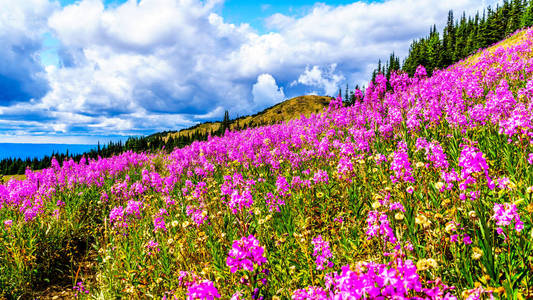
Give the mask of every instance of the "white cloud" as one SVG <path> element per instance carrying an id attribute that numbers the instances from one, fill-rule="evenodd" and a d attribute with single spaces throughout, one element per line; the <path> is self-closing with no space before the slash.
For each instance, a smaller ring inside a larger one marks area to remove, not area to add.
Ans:
<path id="1" fill-rule="evenodd" d="M 33 98 L 40 98 L 46 93 L 47 87 L 44 71 L 39 61 L 38 54 L 41 48 L 41 36 L 45 32 L 47 18 L 58 6 L 45 0 L 34 0 L 20 1 L 0 0 L 0 105 L 9 105 L 15 102 L 28 101 Z"/>
<path id="2" fill-rule="evenodd" d="M 257 82 L 253 85 L 252 90 L 253 99 L 255 106 L 256 110 L 261 110 L 285 100 L 285 95 L 283 91 L 283 88 L 279 88 L 273 76 L 269 74 L 264 73 L 257 77 Z"/>
<path id="3" fill-rule="evenodd" d="M 436 23 L 439 30 L 444 25 L 449 8 L 459 15 L 464 10 L 470 13 L 500 1 L 454 0 L 448 1 L 398 0 L 370 3 L 358 2 L 338 7 L 318 4 L 301 17 L 276 14 L 265 20 L 272 33 L 259 34 L 247 24 L 237 26 L 226 22 L 216 11 L 223 1 L 165 0 L 130 0 L 123 4 L 106 8 L 100 0 L 83 0 L 58 10 L 49 18 L 57 7 L 44 0 L 18 1 L 0 0 L 0 8 L 10 14 L 0 14 L 0 45 L 12 45 L 17 38 L 28 40 L 35 44 L 42 33 L 30 34 L 50 30 L 61 44 L 60 57 L 63 63 L 58 67 L 49 67 L 44 71 L 30 60 L 26 73 L 34 77 L 45 72 L 49 87 L 46 96 L 27 103 L 12 105 L 0 109 L 0 118 L 23 118 L 32 113 L 38 125 L 27 125 L 30 132 L 62 132 L 66 135 L 78 133 L 103 134 L 107 133 L 136 134 L 188 126 L 196 121 L 217 117 L 223 110 L 229 110 L 231 115 L 253 113 L 261 106 L 310 91 L 335 95 L 339 86 L 347 82 L 352 86 L 366 81 L 372 68 L 379 58 L 386 59 L 392 50 L 401 56 L 406 54 L 411 40 L 427 35 L 430 26 Z M 22 57 L 13 57 L 12 70 L 25 61 Z M 5 18 L 14 11 L 18 24 Z M 0 54 L 6 52 L 0 46 Z M 17 74 L 16 79 L 25 77 Z"/>
<path id="4" fill-rule="evenodd" d="M 305 72 L 299 76 L 297 81 L 295 81 L 290 85 L 294 85 L 298 83 L 309 86 L 321 88 L 327 96 L 336 96 L 338 90 L 345 79 L 344 75 L 339 74 L 335 74 L 335 70 L 338 64 L 331 64 L 328 68 L 322 69 L 317 66 L 313 66 L 313 68 L 306 67 Z"/>

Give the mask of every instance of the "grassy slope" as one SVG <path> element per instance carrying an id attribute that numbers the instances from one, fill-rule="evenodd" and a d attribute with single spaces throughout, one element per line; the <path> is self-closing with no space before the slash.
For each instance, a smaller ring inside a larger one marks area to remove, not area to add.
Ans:
<path id="1" fill-rule="evenodd" d="M 325 96 L 305 95 L 286 100 L 251 116 L 244 116 L 234 120 L 230 126 L 231 131 L 237 128 L 254 127 L 264 125 L 278 123 L 284 121 L 300 118 L 302 115 L 309 117 L 313 113 L 321 112 L 329 104 L 330 98 Z M 220 129 L 221 122 L 206 122 L 193 127 L 181 130 L 178 132 L 170 132 L 165 135 L 165 140 L 170 136 L 175 137 L 192 135 L 197 130 L 204 135 L 206 132 L 215 132 Z"/>

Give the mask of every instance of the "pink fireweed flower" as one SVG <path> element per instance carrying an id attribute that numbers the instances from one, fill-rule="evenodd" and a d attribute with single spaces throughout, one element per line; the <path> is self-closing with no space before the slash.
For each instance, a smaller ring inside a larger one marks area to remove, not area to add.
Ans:
<path id="1" fill-rule="evenodd" d="M 327 184 L 329 182 L 329 178 L 328 173 L 324 170 L 318 170 L 314 175 L 312 181 L 316 184 L 323 182 Z"/>
<path id="2" fill-rule="evenodd" d="M 164 218 L 160 216 L 153 218 L 154 230 L 154 232 L 161 230 L 165 232 L 167 231 Z"/>
<path id="3" fill-rule="evenodd" d="M 84 285 L 85 284 L 81 281 L 79 281 L 73 288 L 73 290 L 77 291 L 75 293 L 75 297 L 78 297 L 78 293 L 82 293 L 89 294 L 89 292 Z"/>
<path id="4" fill-rule="evenodd" d="M 528 158 L 528 160 L 527 160 L 530 165 L 533 165 L 533 153 L 529 153 Z"/>
<path id="5" fill-rule="evenodd" d="M 187 215 L 191 218 L 196 225 L 198 227 L 204 223 L 208 218 L 208 216 L 207 211 L 200 207 L 191 206 L 187 206 L 186 211 Z"/>
<path id="6" fill-rule="evenodd" d="M 392 244 L 396 244 L 397 240 L 391 227 L 386 214 L 382 214 L 377 211 L 369 211 L 367 219 L 367 229 L 366 233 L 368 236 L 368 240 L 375 236 L 383 236 L 384 240 Z"/>
<path id="7" fill-rule="evenodd" d="M 487 180 L 489 189 L 494 189 L 494 184 L 489 176 L 488 172 L 489 168 L 482 152 L 476 147 L 463 145 L 463 148 L 460 154 L 459 161 L 459 166 L 462 167 L 461 176 L 462 181 L 459 187 L 461 190 L 465 190 L 469 184 L 473 184 L 477 182 L 475 178 L 472 175 L 476 173 L 483 173 Z"/>
<path id="8" fill-rule="evenodd" d="M 147 253 L 148 255 L 152 255 L 154 252 L 158 252 L 160 251 L 159 244 L 156 242 L 152 240 L 150 240 L 146 245 Z"/>
<path id="9" fill-rule="evenodd" d="M 260 266 L 268 261 L 266 259 L 264 256 L 264 248 L 260 246 L 258 241 L 253 235 L 249 235 L 251 236 L 240 238 L 242 239 L 233 241 L 232 248 L 229 252 L 226 261 L 227 264 L 230 268 L 230 270 L 233 274 L 239 270 L 247 270 L 251 272 L 253 271 L 255 265 Z"/>
<path id="10" fill-rule="evenodd" d="M 374 157 L 374 159 L 377 165 L 381 165 L 383 162 L 387 162 L 387 157 L 385 155 L 381 154 L 376 154 Z"/>
<path id="11" fill-rule="evenodd" d="M 281 205 L 285 205 L 285 201 L 277 195 L 272 194 L 274 193 L 268 192 L 265 196 L 265 200 L 269 210 L 271 212 L 275 210 L 278 212 L 280 212 L 280 207 Z"/>
<path id="12" fill-rule="evenodd" d="M 127 206 L 125 210 L 127 216 L 128 215 L 135 215 L 135 217 L 140 218 L 141 216 L 141 212 L 143 208 L 143 203 L 140 201 L 129 200 Z"/>
<path id="13" fill-rule="evenodd" d="M 221 297 L 217 290 L 214 286 L 213 282 L 208 280 L 204 280 L 204 281 L 190 285 L 187 292 L 187 300 L 196 300 L 198 299 L 203 300 L 212 300 Z"/>
<path id="14" fill-rule="evenodd" d="M 276 190 L 280 195 L 282 197 L 288 197 L 291 195 L 290 191 L 290 187 L 288 183 L 286 178 L 282 176 L 278 176 L 277 180 L 276 181 Z"/>
<path id="15" fill-rule="evenodd" d="M 351 270 L 349 265 L 343 266 L 340 273 L 334 273 L 325 277 L 326 286 L 331 292 L 330 299 L 407 299 L 408 295 L 415 293 L 420 293 L 428 297 L 423 299 L 457 299 L 453 296 L 448 294 L 444 294 L 446 290 L 451 288 L 440 283 L 436 283 L 434 288 L 427 289 L 423 288 L 418 274 L 416 265 L 410 260 L 404 260 L 398 258 L 388 264 L 381 264 L 370 262 L 356 267 L 356 270 Z"/>
<path id="16" fill-rule="evenodd" d="M 6 229 L 10 228 L 12 225 L 13 221 L 11 220 L 6 220 L 3 222 Z"/>
<path id="17" fill-rule="evenodd" d="M 468 300 L 473 300 L 490 299 L 490 300 L 494 299 L 493 295 L 493 291 L 491 290 L 486 289 L 481 286 L 478 287 L 467 291 L 466 290 L 466 294 L 469 296 L 465 299 Z M 489 295 L 488 296 L 488 298 L 483 296 L 483 294 Z"/>
<path id="18" fill-rule="evenodd" d="M 396 183 L 400 181 L 409 182 L 414 183 L 415 181 L 412 175 L 412 169 L 409 160 L 406 148 L 407 148 L 404 142 L 398 142 L 398 151 L 393 152 L 393 159 L 391 164 L 390 169 L 396 173 L 390 177 L 393 183 Z"/>
<path id="19" fill-rule="evenodd" d="M 236 291 L 232 296 L 230 299 L 231 300 L 243 300 L 245 299 L 243 293 L 240 291 Z"/>
<path id="20" fill-rule="evenodd" d="M 224 176 L 224 182 L 221 186 L 221 192 L 223 196 L 221 200 L 228 205 L 234 214 L 246 208 L 250 208 L 253 203 L 252 189 L 256 182 L 252 180 L 245 181 L 240 173 L 236 173 L 232 176 Z"/>
<path id="21" fill-rule="evenodd" d="M 326 291 L 320 287 L 312 286 L 310 286 L 306 289 L 299 289 L 295 291 L 294 292 L 292 296 L 292 300 L 317 300 L 328 299 L 328 295 Z"/>
<path id="22" fill-rule="evenodd" d="M 472 242 L 470 236 L 465 234 L 463 237 L 463 242 L 465 245 L 469 245 L 473 243 Z"/>
<path id="23" fill-rule="evenodd" d="M 498 234 L 504 234 L 503 227 L 511 225 L 514 220 L 514 228 L 517 232 L 521 232 L 524 227 L 524 223 L 521 220 L 519 215 L 517 211 L 516 205 L 511 203 L 505 203 L 503 204 L 495 203 L 493 209 L 494 212 L 493 217 L 496 221 L 496 225 L 499 226 L 497 229 Z"/>
<path id="24" fill-rule="evenodd" d="M 124 216 L 125 212 L 122 206 L 117 206 L 119 207 L 115 207 L 110 211 L 109 218 L 109 219 L 114 228 L 122 227 L 123 228 L 127 228 L 128 224 L 125 220 Z"/>
<path id="25" fill-rule="evenodd" d="M 321 235 L 313 239 L 312 243 L 314 246 L 313 255 L 316 259 L 316 270 L 324 270 L 324 266 L 325 264 L 328 268 L 332 268 L 334 264 L 328 259 L 333 258 L 333 256 L 330 249 L 329 242 L 323 240 Z"/>

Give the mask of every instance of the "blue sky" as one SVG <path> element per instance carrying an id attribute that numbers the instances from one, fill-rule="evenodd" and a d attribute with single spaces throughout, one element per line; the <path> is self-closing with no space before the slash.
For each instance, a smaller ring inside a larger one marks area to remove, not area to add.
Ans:
<path id="1" fill-rule="evenodd" d="M 363 1 L 324 1 L 164 0 L 144 0 L 140 1 L 108 0 L 32 0 L 18 1 L 0 0 L 0 10 L 11 12 L 0 16 L 0 112 L 0 142 L 91 143 L 166 130 L 178 130 L 204 121 L 221 119 L 226 109 L 232 116 L 252 114 L 286 99 L 304 94 L 334 95 L 339 87 L 361 85 L 366 83 L 378 59 L 386 59 L 392 51 L 401 56 L 405 55 L 412 40 L 426 35 L 431 25 L 443 26 L 449 10 L 471 14 L 499 1 L 457 0 L 444 1 L 410 0 Z"/>

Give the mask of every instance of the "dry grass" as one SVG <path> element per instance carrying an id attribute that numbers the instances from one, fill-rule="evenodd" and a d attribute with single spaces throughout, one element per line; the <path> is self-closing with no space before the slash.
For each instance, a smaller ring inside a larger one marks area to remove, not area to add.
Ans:
<path id="1" fill-rule="evenodd" d="M 314 113 L 322 112 L 323 109 L 328 106 L 331 98 L 330 97 L 311 95 L 306 95 L 293 98 L 280 103 L 252 116 L 241 117 L 236 120 L 230 125 L 230 129 L 233 130 L 277 123 L 294 119 L 298 119 L 303 115 L 307 117 Z M 211 132 L 215 132 L 220 129 L 221 122 L 206 122 L 190 128 L 181 130 L 181 131 L 167 134 L 164 138 L 165 141 L 171 136 L 175 138 L 182 136 L 188 136 L 193 135 L 195 131 L 204 134 Z"/>

